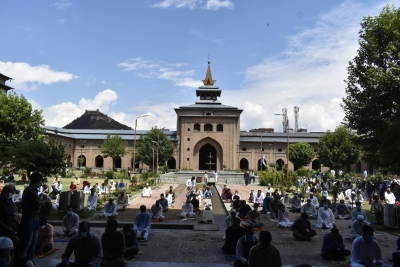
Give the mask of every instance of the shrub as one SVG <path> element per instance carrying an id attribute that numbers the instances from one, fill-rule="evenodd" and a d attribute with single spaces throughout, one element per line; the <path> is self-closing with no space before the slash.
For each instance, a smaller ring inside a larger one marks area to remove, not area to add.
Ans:
<path id="1" fill-rule="evenodd" d="M 309 172 L 310 172 L 310 170 L 304 167 L 300 167 L 302 168 L 297 169 L 296 174 L 297 172 L 297 176 L 303 177 L 307 177 Z"/>
<path id="2" fill-rule="evenodd" d="M 83 174 L 82 173 L 81 178 L 84 178 L 82 179 L 89 177 L 85 174 Z"/>
<path id="3" fill-rule="evenodd" d="M 114 179 L 114 177 L 115 173 L 111 170 L 110 170 L 106 172 L 106 178 L 109 179 Z"/>
<path id="4" fill-rule="evenodd" d="M 65 169 L 62 169 L 59 173 L 60 176 L 62 177 L 66 177 L 67 174 L 66 173 Z"/>
<path id="5" fill-rule="evenodd" d="M 92 168 L 87 168 L 89 167 L 85 168 L 84 173 L 89 175 L 92 174 Z"/>
<path id="6" fill-rule="evenodd" d="M 10 170 L 7 168 L 3 168 L 2 170 L 2 174 L 4 174 L 7 178 L 10 174 Z"/>

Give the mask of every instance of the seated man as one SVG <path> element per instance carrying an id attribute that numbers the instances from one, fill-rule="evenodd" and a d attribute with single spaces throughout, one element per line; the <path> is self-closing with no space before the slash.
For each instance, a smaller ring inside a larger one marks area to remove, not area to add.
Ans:
<path id="1" fill-rule="evenodd" d="M 380 200 L 379 201 L 379 196 L 374 196 L 373 201 L 371 203 L 371 209 L 370 213 L 373 214 L 374 214 L 378 211 L 382 211 L 383 210 L 383 206 Z"/>
<path id="2" fill-rule="evenodd" d="M 35 247 L 35 253 L 38 254 L 44 254 L 51 250 L 53 247 L 53 241 L 54 229 L 52 225 L 48 223 L 47 224 L 47 219 L 46 217 L 42 217 L 39 221 L 39 226 L 37 240 Z"/>
<path id="3" fill-rule="evenodd" d="M 382 266 L 383 262 L 380 245 L 374 238 L 374 230 L 370 225 L 365 225 L 363 228 L 362 235 L 354 240 L 352 246 L 352 252 L 351 265 L 352 267 L 375 266 Z"/>
<path id="4" fill-rule="evenodd" d="M 278 219 L 278 217 L 279 205 L 283 203 L 278 199 L 280 199 L 279 195 L 275 195 L 273 200 L 271 201 L 270 206 L 271 213 L 270 214 L 271 219 Z"/>
<path id="5" fill-rule="evenodd" d="M 319 204 L 319 208 L 322 208 L 325 202 L 326 203 L 327 203 L 329 208 L 333 208 L 332 207 L 331 201 L 324 196 L 323 195 Z"/>
<path id="6" fill-rule="evenodd" d="M 127 224 L 125 224 L 123 228 L 122 233 L 124 234 L 125 240 L 125 248 L 126 246 L 125 255 L 125 259 L 130 260 L 134 258 L 137 254 L 139 251 L 137 238 L 136 233 L 131 227 L 131 225 Z"/>
<path id="7" fill-rule="evenodd" d="M 323 257 L 328 260 L 340 261 L 344 261 L 346 257 L 350 255 L 352 251 L 348 250 L 345 250 L 345 245 L 344 245 L 342 236 L 339 234 L 339 230 L 336 228 L 332 228 L 330 233 L 326 233 L 323 238 L 323 243 L 321 251 L 322 253 L 322 257 Z"/>
<path id="8" fill-rule="evenodd" d="M 254 203 L 254 210 L 253 210 L 248 213 L 248 220 L 246 223 L 246 225 L 254 228 L 259 228 L 263 226 L 264 224 L 261 220 L 261 216 L 259 212 L 258 211 L 259 204 L 258 203 Z"/>
<path id="9" fill-rule="evenodd" d="M 249 203 L 253 203 L 254 197 L 255 193 L 254 195 L 254 191 L 252 188 L 249 194 L 248 201 Z"/>
<path id="10" fill-rule="evenodd" d="M 259 243 L 251 248 L 249 253 L 248 264 L 249 267 L 268 266 L 283 267 L 282 263 L 279 250 L 275 246 L 271 244 L 272 238 L 272 234 L 268 231 L 261 231 L 259 235 Z"/>
<path id="11" fill-rule="evenodd" d="M 186 181 L 187 193 L 188 193 L 195 189 L 196 184 L 196 180 L 194 179 L 196 179 L 193 175 L 191 178 Z"/>
<path id="12" fill-rule="evenodd" d="M 100 194 L 103 195 L 107 195 L 109 191 L 107 185 L 106 186 L 103 182 L 100 188 Z"/>
<path id="13" fill-rule="evenodd" d="M 169 189 L 169 195 L 173 196 L 172 197 L 172 205 L 170 206 L 174 206 L 175 202 L 175 192 L 173 190 L 173 186 L 170 186 Z"/>
<path id="14" fill-rule="evenodd" d="M 248 265 L 248 258 L 250 249 L 255 245 L 259 243 L 257 239 L 254 234 L 254 231 L 252 227 L 246 227 L 245 230 L 245 235 L 241 237 L 238 241 L 236 245 L 236 261 L 234 262 L 234 266 L 237 267 L 247 267 Z"/>
<path id="15" fill-rule="evenodd" d="M 103 213 L 98 217 L 106 218 L 104 217 L 111 218 L 116 218 L 118 214 L 117 211 L 117 205 L 114 201 L 114 197 L 110 197 L 108 201 L 104 206 L 104 208 Z"/>
<path id="16" fill-rule="evenodd" d="M 89 190 L 91 190 L 90 185 L 86 185 L 84 188 L 84 194 L 90 194 L 91 191 Z"/>
<path id="17" fill-rule="evenodd" d="M 286 208 L 290 209 L 292 208 L 291 199 L 291 198 L 288 193 L 285 193 L 283 197 L 280 198 L 282 199 L 280 199 L 282 203 Z"/>
<path id="18" fill-rule="evenodd" d="M 62 226 L 62 230 L 56 232 L 55 236 L 63 236 L 65 235 L 74 236 L 78 234 L 79 216 L 75 213 L 72 211 L 72 207 L 68 206 L 70 207 L 67 207 L 67 214 L 63 217 Z"/>
<path id="19" fill-rule="evenodd" d="M 125 237 L 123 233 L 117 230 L 118 226 L 118 222 L 114 219 L 108 219 L 107 224 L 105 231 L 102 235 L 101 240 L 103 252 L 103 260 L 100 265 L 102 267 L 125 267 L 127 263 L 125 259 L 124 259 L 126 247 L 125 246 Z"/>
<path id="20" fill-rule="evenodd" d="M 345 205 L 344 200 L 340 200 L 340 202 L 335 208 L 335 215 L 336 219 L 348 219 L 350 218 L 350 214 L 348 212 L 348 207 Z"/>
<path id="21" fill-rule="evenodd" d="M 328 206 L 328 202 L 326 199 L 324 203 L 323 202 L 323 207 L 318 210 L 318 222 L 316 227 L 319 228 L 325 229 L 336 228 L 334 215 L 333 215 L 332 211 Z"/>
<path id="22" fill-rule="evenodd" d="M 292 226 L 293 222 L 290 222 L 289 214 L 287 210 L 285 210 L 285 205 L 283 204 L 279 204 L 278 217 L 278 223 L 276 226 L 278 227 L 287 228 Z"/>
<path id="23" fill-rule="evenodd" d="M 159 220 L 161 223 L 164 219 L 163 212 L 163 208 L 160 204 L 158 199 L 152 206 L 151 208 L 152 220 Z"/>
<path id="24" fill-rule="evenodd" d="M 362 232 L 364 225 L 367 225 L 364 223 L 364 219 L 362 215 L 358 215 L 357 218 L 357 220 L 352 222 L 351 227 L 350 233 L 349 235 L 349 239 L 352 241 L 354 241 L 357 237 L 362 236 Z"/>
<path id="25" fill-rule="evenodd" d="M 84 178 L 83 184 L 82 185 L 82 189 L 84 189 L 88 184 L 90 187 L 90 182 L 86 179 L 88 178 Z"/>
<path id="26" fill-rule="evenodd" d="M 196 214 L 193 211 L 193 206 L 190 202 L 190 198 L 187 198 L 185 203 L 182 206 L 182 210 L 181 215 L 180 213 L 181 218 L 196 218 Z"/>
<path id="27" fill-rule="evenodd" d="M 263 201 L 263 210 L 260 212 L 263 214 L 270 213 L 271 211 L 270 206 L 271 200 L 272 202 L 272 197 L 270 196 L 270 192 L 268 192 L 267 191 L 266 196 Z"/>
<path id="28" fill-rule="evenodd" d="M 2 188 L 0 199 L 0 236 L 5 236 L 11 239 L 16 248 L 19 241 L 17 234 L 18 228 L 19 223 L 14 219 L 13 203 L 10 196 L 13 192 L 13 186 L 7 185 Z"/>
<path id="29" fill-rule="evenodd" d="M 301 208 L 301 212 L 307 214 L 309 219 L 313 219 L 317 218 L 317 211 L 315 206 L 311 203 L 311 199 L 307 198 L 307 203 L 302 206 Z"/>
<path id="30" fill-rule="evenodd" d="M 77 176 L 75 176 L 75 177 L 72 181 L 73 184 L 78 185 L 80 184 L 80 178 Z"/>
<path id="31" fill-rule="evenodd" d="M 146 210 L 146 206 L 141 204 L 140 208 L 140 212 L 136 215 L 133 227 L 134 230 L 139 241 L 140 240 L 148 240 L 148 237 L 151 225 L 151 221 L 152 215 L 148 212 Z"/>
<path id="32" fill-rule="evenodd" d="M 55 184 L 55 188 L 60 192 L 62 192 L 62 186 L 61 181 L 59 181 Z"/>
<path id="33" fill-rule="evenodd" d="M 361 202 L 356 202 L 356 208 L 351 211 L 351 220 L 353 221 L 357 220 L 358 215 L 359 215 L 363 216 L 364 220 L 364 224 L 366 224 L 371 225 L 369 224 L 367 219 L 366 212 L 362 209 L 361 204 Z"/>
<path id="34" fill-rule="evenodd" d="M 165 198 L 163 193 L 161 193 L 160 196 L 159 202 L 162 207 L 163 212 L 167 212 L 169 208 L 169 203 L 167 199 Z"/>
<path id="35" fill-rule="evenodd" d="M 242 200 L 240 204 L 239 213 L 238 217 L 241 218 L 247 218 L 248 214 L 252 209 L 251 208 L 246 202 L 245 200 Z"/>
<path id="36" fill-rule="evenodd" d="M 201 213 L 201 211 L 199 207 L 200 204 L 196 194 L 192 194 L 192 198 L 190 202 L 191 203 L 193 207 L 193 211 L 196 215 L 200 215 Z"/>
<path id="37" fill-rule="evenodd" d="M 306 241 L 311 241 L 312 236 L 313 237 L 317 234 L 315 230 L 311 228 L 311 224 L 309 220 L 308 219 L 308 214 L 306 213 L 302 213 L 300 217 L 297 219 L 295 221 L 291 227 L 292 231 L 293 231 L 293 235 L 297 240 Z"/>
<path id="38" fill-rule="evenodd" d="M 232 194 L 229 187 L 227 187 L 224 193 L 224 194 L 221 195 L 222 201 L 225 202 L 232 202 Z"/>
<path id="39" fill-rule="evenodd" d="M 119 185 L 118 183 L 118 188 L 121 189 L 125 189 L 126 186 L 123 180 L 121 178 Z"/>
<path id="40" fill-rule="evenodd" d="M 56 199 L 58 195 L 62 194 L 60 193 L 62 192 L 58 190 L 55 185 L 52 185 L 52 190 L 50 194 L 50 196 L 52 199 Z"/>
<path id="41" fill-rule="evenodd" d="M 12 200 L 15 203 L 17 203 L 21 202 L 22 198 L 22 192 L 18 189 L 16 189 L 13 195 Z"/>
<path id="42" fill-rule="evenodd" d="M 226 236 L 225 242 L 222 248 L 223 251 L 228 254 L 235 254 L 236 252 L 236 246 L 239 239 L 244 235 L 245 235 L 245 229 L 241 227 L 240 226 L 240 218 L 237 217 L 233 219 L 233 224 L 226 229 L 225 234 L 225 238 Z"/>
<path id="43" fill-rule="evenodd" d="M 127 206 L 129 205 L 129 196 L 126 194 L 124 189 L 121 189 L 120 193 L 117 198 L 117 211 L 121 211 L 119 210 L 125 211 Z"/>
<path id="44" fill-rule="evenodd" d="M 260 189 L 256 192 L 258 193 L 254 195 L 253 203 L 258 203 L 256 204 L 262 205 L 264 198 L 264 194 L 263 194 L 261 189 Z"/>
<path id="45" fill-rule="evenodd" d="M 298 192 L 296 192 L 295 191 L 294 196 L 291 200 L 291 204 L 292 206 L 291 211 L 294 212 L 300 212 L 301 210 L 301 201 L 299 197 Z"/>
<path id="46" fill-rule="evenodd" d="M 311 205 L 312 203 L 316 209 L 319 209 L 319 203 L 317 197 L 315 197 L 313 192 L 310 192 L 308 199 L 312 200 L 311 201 Z"/>
<path id="47" fill-rule="evenodd" d="M 142 197 L 148 197 L 150 198 L 151 196 L 151 192 L 152 194 L 151 188 L 150 188 L 148 183 L 145 184 L 147 185 L 143 188 L 142 193 Z"/>
<path id="48" fill-rule="evenodd" d="M 91 188 L 90 193 L 87 200 L 87 207 L 88 211 L 96 210 L 97 206 L 98 195 L 95 192 L 95 188 Z"/>
<path id="49" fill-rule="evenodd" d="M 55 267 L 65 267 L 69 266 L 74 267 L 88 266 L 99 267 L 103 259 L 103 255 L 102 246 L 100 239 L 98 236 L 90 233 L 90 225 L 88 221 L 83 221 L 79 223 L 79 234 L 70 239 L 68 243 L 65 251 L 62 255 L 62 262 Z M 69 259 L 72 253 L 74 251 L 75 258 L 75 262 L 70 262 Z"/>
<path id="50" fill-rule="evenodd" d="M 212 193 L 210 189 L 208 188 L 210 187 L 206 187 L 206 191 L 204 193 L 204 198 L 210 199 L 211 197 L 212 199 Z"/>

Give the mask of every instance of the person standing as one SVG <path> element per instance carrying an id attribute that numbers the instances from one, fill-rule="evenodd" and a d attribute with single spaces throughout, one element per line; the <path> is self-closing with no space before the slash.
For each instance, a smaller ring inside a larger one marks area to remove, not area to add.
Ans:
<path id="1" fill-rule="evenodd" d="M 248 185 L 250 176 L 249 175 L 249 171 L 246 171 L 244 175 L 245 185 Z"/>

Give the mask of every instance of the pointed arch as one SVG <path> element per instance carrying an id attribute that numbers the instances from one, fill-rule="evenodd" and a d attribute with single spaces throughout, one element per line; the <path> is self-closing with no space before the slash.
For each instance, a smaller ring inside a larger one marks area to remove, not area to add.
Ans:
<path id="1" fill-rule="evenodd" d="M 211 155 L 215 157 L 213 158 L 213 162 L 215 162 L 216 170 L 220 170 L 223 169 L 223 151 L 222 147 L 219 142 L 212 138 L 208 137 L 205 138 L 197 142 L 193 149 L 193 153 L 194 169 L 199 169 L 200 155 L 200 149 L 204 146 L 208 144 L 215 148 L 215 151 L 216 155 Z"/>

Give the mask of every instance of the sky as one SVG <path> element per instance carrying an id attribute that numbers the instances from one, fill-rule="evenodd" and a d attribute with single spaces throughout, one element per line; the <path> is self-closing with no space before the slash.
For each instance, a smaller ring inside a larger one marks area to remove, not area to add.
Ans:
<path id="1" fill-rule="evenodd" d="M 290 127 L 294 127 L 294 105 L 299 107 L 299 127 L 318 132 L 335 129 L 343 120 L 344 113 L 340 105 L 345 93 L 348 62 L 357 55 L 359 25 L 364 16 L 377 16 L 385 5 L 400 6 L 400 0 L 389 1 L 293 0 L 143 0 L 128 1 L 84 0 L 45 0 L 41 1 L 2 1 L 0 21 L 3 34 L 0 50 L 0 73 L 13 78 L 7 85 L 14 87 L 17 94 L 25 96 L 35 109 L 42 109 L 46 126 L 62 127 L 81 115 L 87 110 L 99 110 L 121 123 L 134 127 L 136 117 L 145 114 L 149 116 L 138 119 L 137 130 L 145 130 L 155 126 L 176 130 L 176 115 L 174 108 L 192 104 L 198 100 L 195 93 L 205 76 L 209 56 L 213 78 L 222 91 L 220 100 L 223 104 L 243 109 L 240 130 L 249 130 L 255 128 L 275 128 L 276 132 L 282 132 L 282 117 L 274 115 L 287 108 Z"/>

